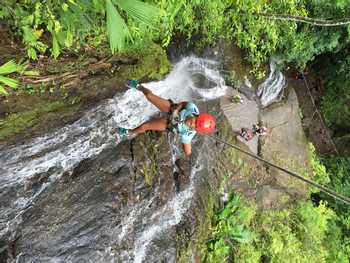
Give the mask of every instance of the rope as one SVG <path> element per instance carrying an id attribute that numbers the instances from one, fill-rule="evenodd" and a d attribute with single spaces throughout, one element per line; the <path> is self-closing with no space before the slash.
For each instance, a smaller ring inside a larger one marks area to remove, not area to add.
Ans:
<path id="1" fill-rule="evenodd" d="M 309 24 L 316 26 L 326 27 L 345 26 L 350 24 L 350 18 L 346 18 L 335 20 L 328 20 L 318 19 L 306 17 L 289 15 L 282 14 L 278 14 L 258 13 L 254 13 L 251 15 L 256 16 L 258 16 L 273 20 L 291 21 L 304 23 Z M 248 14 L 245 12 L 241 12 L 246 14 Z"/>
<path id="2" fill-rule="evenodd" d="M 324 186 L 304 177 L 298 174 L 288 170 L 282 167 L 268 161 L 258 156 L 240 148 L 237 146 L 227 142 L 219 138 L 219 137 L 207 134 L 203 134 L 210 138 L 218 142 L 222 143 L 231 147 L 251 157 L 268 165 L 284 172 L 289 175 L 317 188 L 322 192 L 348 205 L 350 205 L 350 198 L 349 198 L 338 193 Z M 208 103 L 206 100 L 206 106 L 208 112 Z M 304 79 L 305 81 L 305 76 Z M 317 111 L 317 106 L 316 109 Z"/>
<path id="3" fill-rule="evenodd" d="M 282 171 L 289 175 L 302 181 L 317 188 L 322 192 L 348 205 L 350 205 L 350 198 L 344 196 L 324 186 L 317 183 L 298 174 L 290 171 L 282 167 L 268 161 L 258 156 L 240 148 L 237 146 L 227 142 L 223 140 L 216 136 L 205 134 L 207 137 L 231 147 L 249 156 L 270 166 Z"/>
<path id="4" fill-rule="evenodd" d="M 315 101 L 309 88 L 308 81 L 307 83 L 306 76 L 302 73 L 304 72 L 301 72 L 304 82 L 305 85 L 307 89 L 309 95 L 311 99 L 311 101 L 315 109 L 316 114 L 317 113 L 323 127 L 326 132 L 327 135 L 338 157 L 340 156 L 339 152 L 337 149 L 336 145 L 333 140 L 326 125 L 325 124 L 322 115 L 319 111 L 317 106 L 316 105 Z"/>

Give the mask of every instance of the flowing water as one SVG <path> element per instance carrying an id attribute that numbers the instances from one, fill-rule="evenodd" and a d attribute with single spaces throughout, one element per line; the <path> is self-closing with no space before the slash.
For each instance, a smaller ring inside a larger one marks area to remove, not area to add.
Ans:
<path id="1" fill-rule="evenodd" d="M 269 76 L 264 82 L 259 85 L 257 90 L 257 94 L 260 99 L 260 104 L 261 102 L 262 107 L 266 107 L 270 105 L 274 102 L 279 101 L 282 97 L 284 88 L 288 85 L 286 79 L 282 73 L 278 70 L 276 66 L 276 62 L 273 60 L 271 60 L 270 65 L 270 72 Z"/>
<path id="2" fill-rule="evenodd" d="M 195 183 L 207 157 L 200 153 L 191 165 L 190 182 L 186 188 L 174 195 L 163 205 L 154 211 L 151 206 L 155 197 L 141 200 L 133 205 L 121 208 L 122 217 L 118 223 L 106 207 L 109 199 L 108 193 L 102 194 L 103 177 L 97 177 L 99 171 L 107 170 L 101 163 L 109 161 L 109 173 L 123 169 L 128 161 L 124 158 L 110 160 L 108 153 L 121 151 L 116 134 L 116 127 L 134 128 L 158 113 L 157 109 L 146 100 L 141 92 L 134 90 L 128 90 L 123 94 L 119 94 L 90 110 L 79 120 L 53 132 L 19 145 L 0 145 L 0 254 L 7 251 L 9 260 L 20 262 L 78 262 L 79 260 L 95 262 L 138 262 L 147 261 L 152 262 L 152 258 L 156 259 L 160 253 L 165 253 L 170 261 L 174 260 L 176 254 L 173 248 L 155 249 L 162 242 L 156 242 L 174 226 L 179 223 L 190 205 L 195 189 Z M 191 57 L 187 57 L 175 65 L 171 73 L 162 81 L 148 83 L 144 84 L 160 97 L 169 98 L 176 102 L 193 100 L 198 101 L 213 100 L 225 94 L 228 90 L 218 70 L 218 64 L 214 61 Z M 77 185 L 65 185 L 66 179 L 78 172 L 84 176 Z M 82 180 L 91 187 L 82 191 L 78 186 L 83 184 Z M 49 209 L 50 217 L 44 213 L 45 209 Z M 74 188 L 80 189 L 74 194 Z M 116 178 L 108 177 L 111 181 Z"/>
<path id="3" fill-rule="evenodd" d="M 191 211 L 196 194 L 200 185 L 207 183 L 205 175 L 214 151 L 209 138 L 197 136 L 194 142 L 196 152 L 190 165 L 189 182 L 176 193 L 171 191 L 164 195 L 165 191 L 161 184 L 147 192 L 143 184 L 133 178 L 131 166 L 130 148 L 127 141 L 120 141 L 116 134 L 117 127 L 134 128 L 159 113 L 156 107 L 150 104 L 139 91 L 130 89 L 104 102 L 85 113 L 83 117 L 71 124 L 40 137 L 35 138 L 22 144 L 0 145 L 0 260 L 4 257 L 13 262 L 158 262 L 162 259 L 173 263 L 176 258 L 176 228 Z M 195 100 L 203 111 L 212 101 L 226 94 L 229 90 L 219 72 L 219 64 L 215 61 L 190 57 L 186 57 L 176 64 L 171 72 L 164 80 L 143 84 L 156 94 L 175 102 Z M 279 97 L 286 83 L 282 74 L 271 63 L 271 75 L 260 87 L 258 92 L 263 106 L 267 106 Z M 179 172 L 175 162 L 181 154 L 176 139 L 169 137 L 170 155 L 173 173 Z M 161 178 L 169 178 L 168 174 Z M 160 201 L 162 195 L 165 201 Z"/>

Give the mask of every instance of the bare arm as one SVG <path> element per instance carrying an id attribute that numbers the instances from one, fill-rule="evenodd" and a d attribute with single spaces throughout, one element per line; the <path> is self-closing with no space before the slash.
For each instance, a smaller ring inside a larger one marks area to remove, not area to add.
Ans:
<path id="1" fill-rule="evenodd" d="M 182 144 L 183 150 L 186 156 L 187 156 L 191 155 L 192 149 L 192 145 L 190 144 Z"/>

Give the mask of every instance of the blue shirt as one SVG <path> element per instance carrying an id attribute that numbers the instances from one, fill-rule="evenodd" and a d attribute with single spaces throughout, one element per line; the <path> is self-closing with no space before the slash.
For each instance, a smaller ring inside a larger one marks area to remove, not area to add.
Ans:
<path id="1" fill-rule="evenodd" d="M 197 106 L 192 102 L 188 102 L 185 108 L 180 111 L 179 114 L 179 123 L 177 126 L 177 133 L 180 135 L 181 143 L 186 144 L 190 144 L 192 140 L 196 133 L 196 131 L 195 130 L 191 130 L 185 123 L 186 118 L 199 114 L 199 110 Z"/>

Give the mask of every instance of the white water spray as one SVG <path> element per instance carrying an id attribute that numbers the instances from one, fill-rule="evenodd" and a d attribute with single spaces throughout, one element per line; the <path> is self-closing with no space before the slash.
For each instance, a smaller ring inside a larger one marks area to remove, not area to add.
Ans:
<path id="1" fill-rule="evenodd" d="M 264 108 L 268 106 L 274 102 L 278 101 L 282 98 L 284 88 L 287 86 L 287 82 L 284 76 L 276 67 L 276 62 L 272 60 L 271 59 L 270 66 L 270 72 L 269 76 L 263 83 L 259 85 L 257 92 L 258 97 L 260 98 L 261 104 Z"/>
<path id="2" fill-rule="evenodd" d="M 134 128 L 150 118 L 159 111 L 146 100 L 142 93 L 136 90 L 127 90 L 124 94 L 118 95 L 89 111 L 80 119 L 73 123 L 44 136 L 33 139 L 22 145 L 16 145 L 6 148 L 0 145 L 0 163 L 2 163 L 0 181 L 0 198 L 9 192 L 24 188 L 44 174 L 46 179 L 40 187 L 31 191 L 18 192 L 9 202 L 9 207 L 1 207 L 0 218 L 0 238 L 8 231 L 15 231 L 26 207 L 35 205 L 35 200 L 39 199 L 41 193 L 59 179 L 64 174 L 70 174 L 83 160 L 93 158 L 99 154 L 108 147 L 118 144 L 116 133 L 116 127 Z M 215 99 L 225 94 L 229 88 L 224 85 L 224 81 L 216 67 L 217 63 L 213 61 L 191 57 L 187 57 L 175 65 L 171 73 L 162 81 L 148 83 L 144 85 L 151 89 L 155 94 L 176 102 L 194 100 L 208 100 Z M 160 221 L 153 218 L 145 219 L 158 226 L 149 228 L 136 239 L 133 253 L 136 261 L 142 261 L 155 234 L 163 231 L 177 223 L 186 209 L 188 201 L 192 195 L 192 175 L 190 186 L 179 195 L 170 200 L 159 212 Z M 133 229 L 131 220 L 121 226 L 122 232 L 118 235 L 121 241 Z M 142 216 L 136 212 L 133 216 Z M 179 209 L 173 210 L 175 204 Z M 201 79 L 206 81 L 201 83 Z"/>

